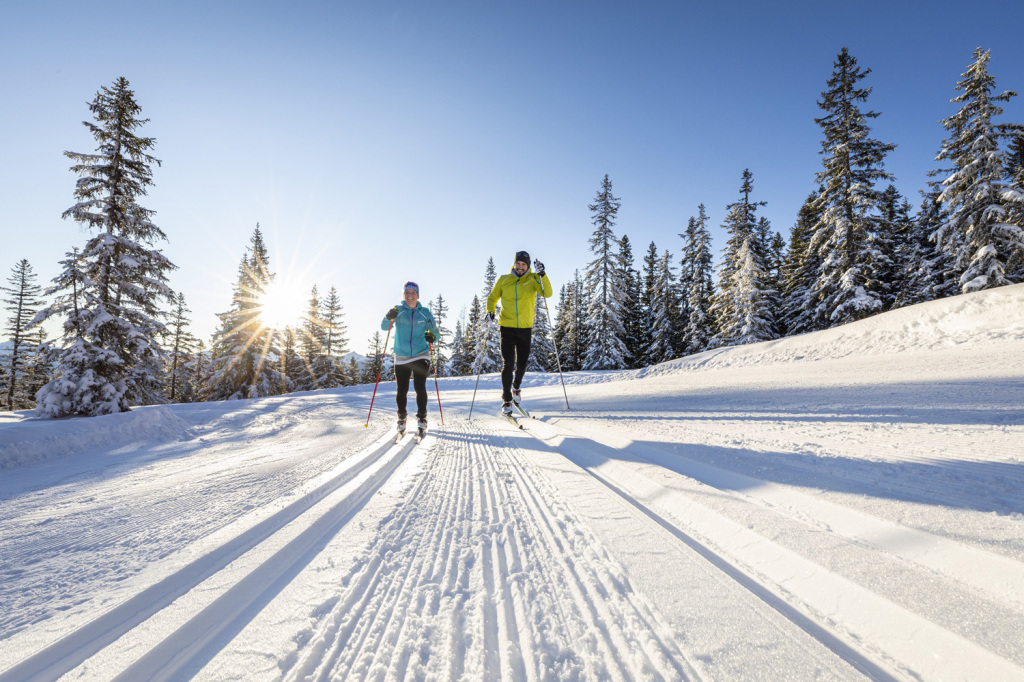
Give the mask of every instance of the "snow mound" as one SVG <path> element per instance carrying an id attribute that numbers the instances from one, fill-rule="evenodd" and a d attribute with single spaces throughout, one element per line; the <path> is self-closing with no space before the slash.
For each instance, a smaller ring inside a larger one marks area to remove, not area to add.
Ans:
<path id="1" fill-rule="evenodd" d="M 1024 283 L 975 293 L 966 294 L 903 308 L 835 328 L 755 344 L 715 349 L 637 371 L 637 378 L 677 372 L 837 359 L 853 356 L 876 356 L 925 351 L 938 351 L 968 344 L 976 346 L 1024 340 Z"/>
<path id="2" fill-rule="evenodd" d="M 171 407 L 165 406 L 138 407 L 130 412 L 97 417 L 59 420 L 23 420 L 19 422 L 0 423 L 0 469 L 96 449 L 111 452 L 137 442 L 158 443 L 179 439 L 191 428 L 191 424 L 177 415 Z"/>

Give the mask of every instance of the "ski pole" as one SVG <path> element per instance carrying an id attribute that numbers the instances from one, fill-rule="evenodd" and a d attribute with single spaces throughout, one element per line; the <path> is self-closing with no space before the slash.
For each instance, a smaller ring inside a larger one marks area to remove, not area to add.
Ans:
<path id="1" fill-rule="evenodd" d="M 559 355 L 557 347 L 557 342 L 555 338 L 554 329 L 546 297 L 543 297 L 543 286 L 538 275 L 538 280 L 541 284 L 542 292 L 542 296 L 551 334 L 553 346 L 555 350 L 556 362 L 566 402 L 567 410 L 572 408 L 570 408 L 561 368 Z"/>
<path id="2" fill-rule="evenodd" d="M 487 343 L 489 339 L 490 325 L 490 321 L 489 319 L 486 325 L 485 323 L 485 336 L 482 350 L 477 359 L 478 368 L 478 372 L 470 408 L 468 420 L 471 420 L 473 407 L 475 403 L 475 397 L 481 374 L 484 354 L 486 353 Z"/>
<path id="3" fill-rule="evenodd" d="M 441 406 L 437 376 L 437 365 L 434 361 L 432 343 L 428 341 L 428 346 L 430 350 L 431 362 L 434 366 L 435 387 L 437 395 L 439 410 L 440 417 L 442 426 L 444 425 L 443 418 L 443 412 Z"/>
<path id="4" fill-rule="evenodd" d="M 379 367 L 373 395 L 371 399 L 371 403 L 367 418 L 367 421 L 363 428 L 368 428 L 368 425 L 378 386 L 384 360 L 386 356 L 386 350 L 390 335 L 390 332 L 394 321 L 393 319 L 389 321 L 389 326 L 383 350 L 382 350 L 380 366 Z"/>

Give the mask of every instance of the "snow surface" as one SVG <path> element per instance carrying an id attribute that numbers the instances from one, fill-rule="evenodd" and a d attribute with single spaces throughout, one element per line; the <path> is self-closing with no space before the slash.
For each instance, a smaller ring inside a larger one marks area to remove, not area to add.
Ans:
<path id="1" fill-rule="evenodd" d="M 151 407 L 99 418 L 41 421 L 26 413 L 0 414 L 0 681 L 39 679 L 466 679 L 1024 679 L 1024 284 L 913 306 L 829 331 L 700 354 L 638 371 L 567 374 L 565 394 L 557 375 L 527 375 L 523 402 L 538 415 L 521 431 L 496 416 L 498 377 L 483 376 L 468 420 L 475 378 L 441 379 L 444 427 L 432 403 L 431 432 L 421 444 L 391 438 L 393 386 L 382 386 L 369 427 L 364 429 L 372 386 L 246 401 Z"/>

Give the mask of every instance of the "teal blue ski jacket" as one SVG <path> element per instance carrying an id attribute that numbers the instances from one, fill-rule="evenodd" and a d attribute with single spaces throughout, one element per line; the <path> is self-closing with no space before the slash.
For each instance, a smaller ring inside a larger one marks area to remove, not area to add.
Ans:
<path id="1" fill-rule="evenodd" d="M 410 308 L 404 301 L 394 307 L 400 311 L 394 321 L 392 332 L 394 339 L 393 349 L 396 362 L 400 363 L 414 358 L 429 357 L 430 349 L 424 335 L 427 330 L 432 331 L 436 339 L 440 337 L 440 331 L 429 309 L 417 301 L 416 308 Z M 381 330 L 388 330 L 390 322 L 385 316 L 381 323 Z"/>

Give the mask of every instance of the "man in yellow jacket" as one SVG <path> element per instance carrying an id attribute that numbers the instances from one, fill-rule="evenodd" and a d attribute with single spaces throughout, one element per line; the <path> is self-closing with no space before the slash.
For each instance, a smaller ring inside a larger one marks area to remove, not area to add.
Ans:
<path id="1" fill-rule="evenodd" d="M 525 251 L 518 251 L 515 256 L 515 260 L 511 273 L 498 277 L 487 299 L 487 320 L 494 321 L 497 301 L 501 302 L 500 315 L 498 319 L 500 327 L 500 347 L 503 361 L 502 372 L 502 412 L 509 416 L 512 412 L 512 402 L 520 404 L 520 388 L 528 362 L 535 316 L 537 294 L 541 293 L 546 299 L 552 296 L 552 286 L 546 275 L 543 263 L 534 260 L 534 272 L 530 267 L 530 255 Z"/>

